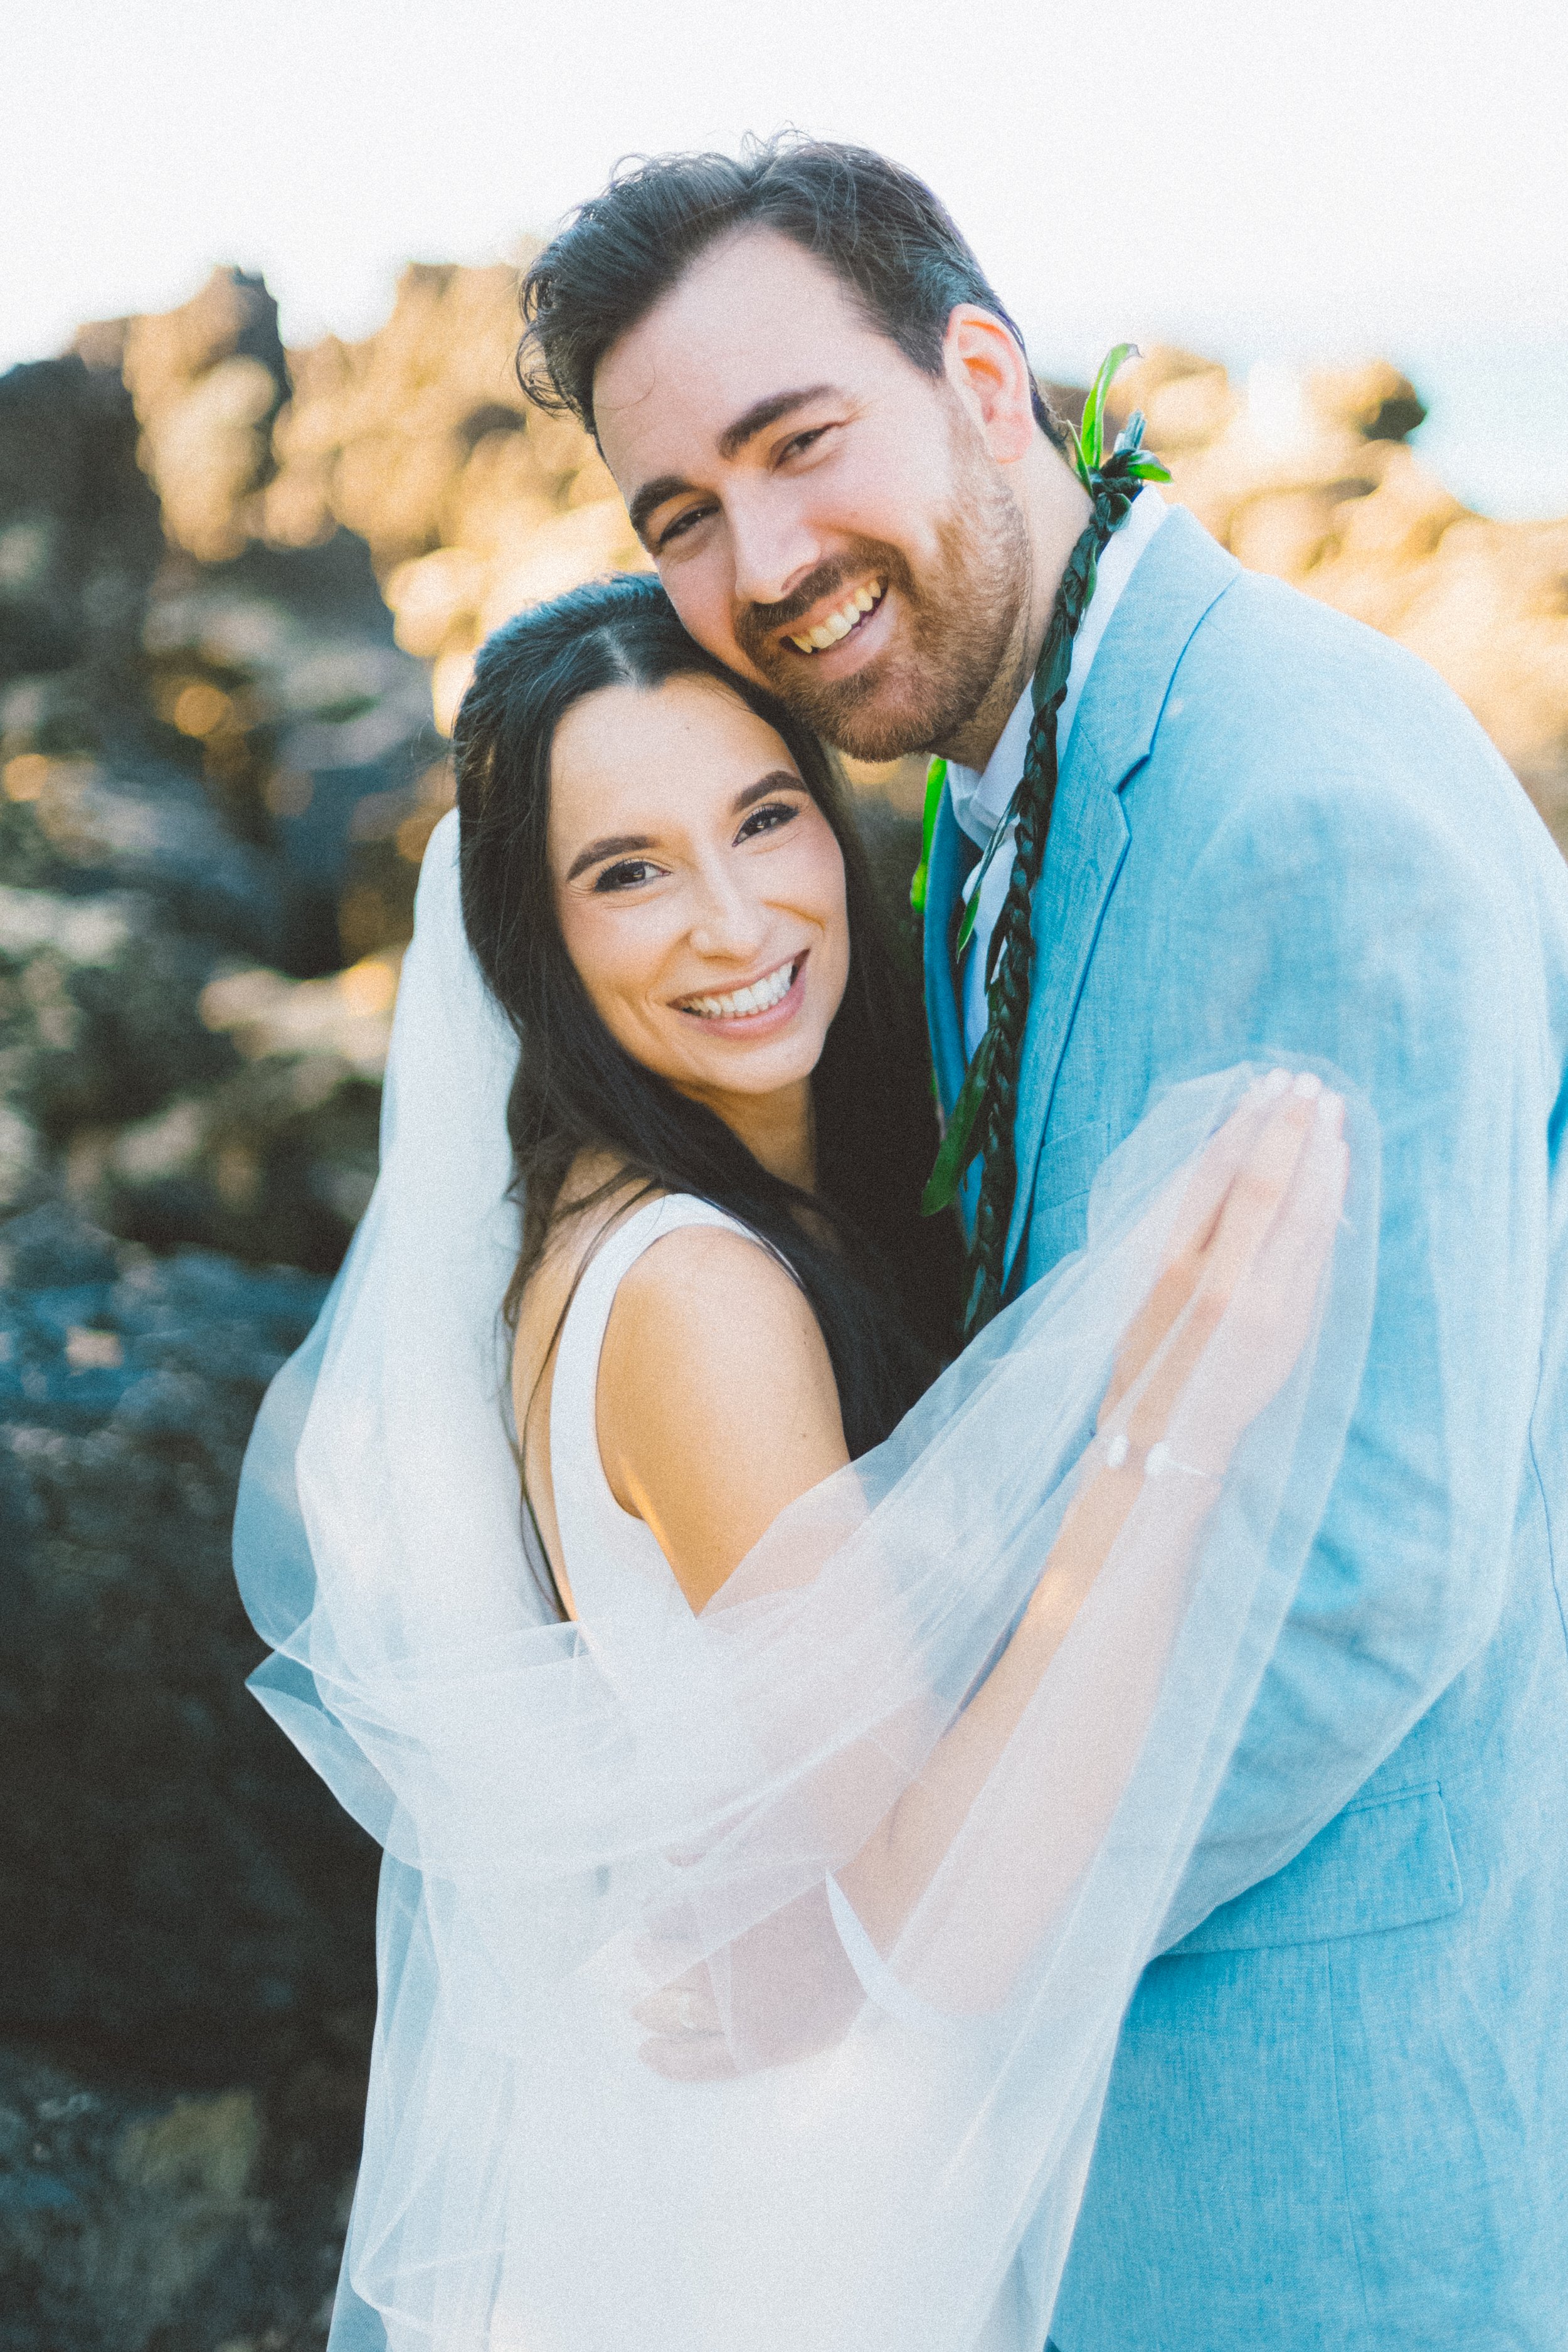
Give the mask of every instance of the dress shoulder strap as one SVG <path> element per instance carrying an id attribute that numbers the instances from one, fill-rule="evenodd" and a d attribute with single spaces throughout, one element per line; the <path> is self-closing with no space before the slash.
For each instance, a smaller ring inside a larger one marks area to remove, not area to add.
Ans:
<path id="1" fill-rule="evenodd" d="M 624 1276 L 653 1243 L 670 1233 L 691 1226 L 715 1226 L 756 1239 L 738 1220 L 698 1197 L 679 1193 L 651 1201 L 606 1234 L 579 1276 L 562 1328 L 551 1391 L 549 1443 L 555 1508 L 567 1576 L 582 1606 L 579 1576 L 589 1561 L 654 1545 L 650 1531 L 617 1504 L 604 1472 L 596 1425 L 596 1391 L 600 1359 L 614 1298 Z"/>

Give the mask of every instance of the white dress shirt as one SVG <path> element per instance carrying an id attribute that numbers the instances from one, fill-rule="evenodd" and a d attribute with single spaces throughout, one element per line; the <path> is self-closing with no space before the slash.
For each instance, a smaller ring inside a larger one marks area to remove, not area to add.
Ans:
<path id="1" fill-rule="evenodd" d="M 1157 489 L 1146 485 L 1099 559 L 1095 591 L 1074 639 L 1068 685 L 1058 719 L 1058 760 L 1065 761 L 1084 687 L 1114 608 L 1142 555 L 1170 511 Z M 1034 710 L 1030 687 L 1026 687 L 983 772 L 949 762 L 947 782 L 958 824 L 984 849 L 1001 818 L 1022 775 Z M 985 876 L 973 934 L 967 950 L 961 982 L 965 1051 L 972 1057 L 986 1028 L 985 964 L 992 934 L 1005 898 L 1012 870 L 1012 827 Z"/>

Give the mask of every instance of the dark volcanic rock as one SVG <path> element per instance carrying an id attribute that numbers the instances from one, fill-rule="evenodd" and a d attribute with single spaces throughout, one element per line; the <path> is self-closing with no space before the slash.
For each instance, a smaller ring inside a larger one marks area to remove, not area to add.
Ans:
<path id="1" fill-rule="evenodd" d="M 357 2054 L 299 2066 L 291 2079 L 260 2088 L 183 2091 L 98 2068 L 89 2083 L 35 2052 L 0 2048 L 0 2300 L 6 2352 L 318 2352 L 326 2332 L 353 2166 L 362 2072 Z"/>
<path id="2" fill-rule="evenodd" d="M 0 378 L 0 679 L 60 671 L 87 659 L 101 670 L 123 672 L 133 659 L 144 596 L 163 553 L 157 501 L 136 462 L 137 426 L 130 396 L 118 376 L 93 370 L 74 356 L 18 366 Z"/>
<path id="3" fill-rule="evenodd" d="M 0 1214 L 63 1193 L 120 1235 L 171 1250 L 193 1242 L 250 1258 L 332 1272 L 368 1197 L 376 1169 L 380 1070 L 396 965 L 373 961 L 334 980 L 294 983 L 276 972 L 237 970 L 212 938 L 171 929 L 149 894 L 118 892 L 82 897 L 0 886 Z M 241 1030 L 244 1051 L 230 1041 L 229 1026 Z"/>
<path id="4" fill-rule="evenodd" d="M 200 2352 L 243 2340 L 289 2352 L 321 2342 L 357 2150 L 371 2016 L 375 1854 L 243 1688 L 259 1648 L 240 1610 L 230 1569 L 230 1524 L 241 1454 L 264 1383 L 313 1319 L 323 1286 L 289 1269 L 250 1270 L 197 1252 L 160 1263 L 50 1204 L 0 1224 L 0 1723 L 10 1764 L 0 1828 L 0 1875 L 10 1913 L 0 1997 L 0 2297 L 6 2352 Z"/>
<path id="5" fill-rule="evenodd" d="M 0 1874 L 17 1907 L 0 1996 L 0 2024 L 12 2035 L 106 2042 L 174 2074 L 254 2065 L 256 2033 L 366 1992 L 372 1853 L 242 1687 L 258 1651 L 232 1584 L 229 1530 L 240 1458 L 264 1382 L 309 1328 L 321 1285 L 293 1271 L 245 1269 L 196 1252 L 163 1263 L 110 1244 L 58 1207 L 0 1224 L 6 1277 L 0 1314 L 0 1557 L 7 1638 L 0 1689 L 12 1757 Z"/>

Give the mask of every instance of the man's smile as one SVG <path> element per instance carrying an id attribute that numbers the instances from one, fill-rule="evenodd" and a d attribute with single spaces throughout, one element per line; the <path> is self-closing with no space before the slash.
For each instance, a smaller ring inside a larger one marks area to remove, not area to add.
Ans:
<path id="1" fill-rule="evenodd" d="M 784 633 L 789 645 L 805 656 L 813 656 L 829 650 L 858 631 L 879 604 L 886 591 L 886 580 L 879 577 L 863 583 L 806 628 Z"/>

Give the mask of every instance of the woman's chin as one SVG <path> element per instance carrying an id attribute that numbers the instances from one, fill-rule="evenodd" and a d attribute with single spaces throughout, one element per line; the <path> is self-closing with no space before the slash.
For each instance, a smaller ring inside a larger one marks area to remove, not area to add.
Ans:
<path id="1" fill-rule="evenodd" d="M 826 1035 L 820 1024 L 797 1016 L 786 1028 L 767 1036 L 741 1039 L 727 1035 L 717 1039 L 707 1034 L 683 1037 L 664 1073 L 679 1090 L 718 1109 L 726 1095 L 753 1100 L 796 1090 L 808 1081 L 821 1058 Z"/>
<path id="2" fill-rule="evenodd" d="M 754 1097 L 786 1092 L 808 1081 L 821 1057 L 822 1041 L 791 1038 L 770 1045 L 761 1042 L 746 1050 L 725 1049 L 710 1054 L 698 1052 L 687 1055 L 683 1075 L 675 1077 L 675 1083 L 684 1090 L 714 1100 L 727 1094 Z"/>

